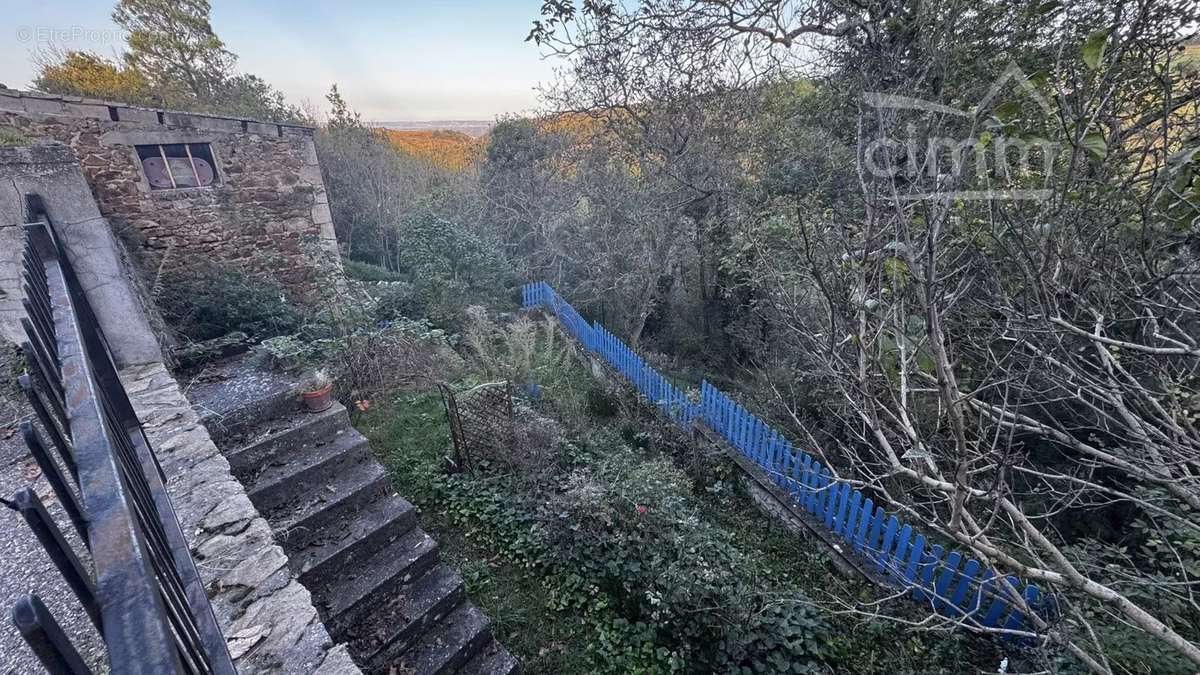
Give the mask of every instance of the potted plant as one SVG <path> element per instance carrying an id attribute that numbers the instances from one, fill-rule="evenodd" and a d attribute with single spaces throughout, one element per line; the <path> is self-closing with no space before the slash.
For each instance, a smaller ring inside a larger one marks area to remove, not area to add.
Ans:
<path id="1" fill-rule="evenodd" d="M 306 388 L 302 395 L 305 407 L 309 412 L 318 413 L 328 409 L 333 405 L 332 394 L 332 380 L 324 370 L 318 370 L 310 377 Z"/>

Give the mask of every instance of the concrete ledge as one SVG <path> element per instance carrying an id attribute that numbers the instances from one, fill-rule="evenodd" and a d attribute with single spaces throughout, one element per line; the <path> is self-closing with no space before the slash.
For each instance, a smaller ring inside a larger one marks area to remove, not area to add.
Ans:
<path id="1" fill-rule="evenodd" d="M 166 112 L 164 116 L 164 125 L 198 129 L 228 133 L 242 133 L 242 127 L 241 120 L 227 118 L 206 116 L 188 113 Z"/>
<path id="2" fill-rule="evenodd" d="M 248 122 L 246 124 L 246 132 L 251 134 L 263 136 L 273 136 L 278 134 L 277 125 L 268 124 L 259 122 Z"/>
<path id="3" fill-rule="evenodd" d="M 276 125 L 267 121 L 173 110 L 134 106 L 126 102 L 118 102 L 11 89 L 0 89 L 0 110 L 70 117 L 110 120 L 110 108 L 116 108 L 120 122 L 153 123 L 158 125 L 160 112 L 165 124 L 170 124 L 233 133 L 243 133 L 243 122 L 258 124 L 271 128 L 271 133 L 277 135 Z M 293 124 L 281 126 L 311 137 L 313 128 Z"/>
<path id="4" fill-rule="evenodd" d="M 130 122 L 142 124 L 159 124 L 158 113 L 153 110 L 124 106 L 116 106 L 118 121 L 125 122 Z"/>
<path id="5" fill-rule="evenodd" d="M 61 164 L 68 165 L 77 164 L 77 160 L 69 147 L 56 143 L 39 143 L 32 145 L 0 147 L 0 166 L 9 165 L 56 165 Z"/>
<path id="6" fill-rule="evenodd" d="M 308 591 L 291 575 L 284 552 L 274 541 L 269 525 L 257 512 L 171 374 L 160 364 L 127 368 L 120 375 L 167 478 L 167 488 L 239 672 L 338 675 L 360 674 L 342 645 L 334 645 L 318 615 Z"/>
<path id="7" fill-rule="evenodd" d="M 296 137 L 311 138 L 313 135 L 313 128 L 294 125 L 281 124 L 279 125 L 280 133 L 283 137 L 287 137 L 291 136 Z"/>

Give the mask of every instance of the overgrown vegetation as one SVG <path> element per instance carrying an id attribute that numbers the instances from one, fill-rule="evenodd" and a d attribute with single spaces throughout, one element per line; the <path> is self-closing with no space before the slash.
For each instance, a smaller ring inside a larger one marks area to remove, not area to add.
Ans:
<path id="1" fill-rule="evenodd" d="M 875 500 L 999 571 L 1035 581 L 1060 611 L 1038 619 L 1021 638 L 1036 651 L 1028 667 L 1056 672 L 1187 673 L 1200 668 L 1200 248 L 1200 68 L 1196 57 L 1200 7 L 1193 0 L 839 1 L 649 0 L 634 3 L 545 1 L 529 37 L 564 68 L 544 92 L 544 115 L 500 120 L 477 161 L 439 165 L 397 149 L 358 117 L 334 86 L 317 144 L 339 242 L 376 299 L 352 321 L 315 319 L 325 333 L 289 335 L 308 350 L 402 316 L 462 334 L 480 373 L 536 381 L 547 391 L 538 411 L 566 425 L 565 442 L 542 445 L 535 460 L 509 456 L 474 478 L 442 476 L 429 448 L 393 460 L 399 485 L 516 570 L 533 565 L 548 581 L 547 592 L 588 627 L 588 659 L 652 673 L 693 659 L 704 667 L 735 669 L 753 654 L 768 658 L 787 635 L 799 634 L 797 663 L 867 670 L 887 667 L 845 640 L 833 609 L 852 609 L 869 616 L 853 639 L 884 644 L 896 669 L 957 668 L 962 644 L 937 652 L 924 632 L 951 628 L 931 617 L 913 627 L 906 599 L 875 603 L 849 589 L 808 597 L 818 621 L 781 625 L 776 605 L 753 593 L 734 609 L 680 575 L 764 564 L 777 570 L 802 559 L 755 553 L 711 506 L 726 504 L 707 477 L 681 476 L 635 435 L 599 432 L 614 411 L 611 396 L 577 385 L 588 378 L 526 357 L 553 354 L 540 327 L 517 324 L 523 344 L 473 343 L 472 303 L 511 309 L 518 279 L 544 279 L 642 352 L 656 352 L 681 372 L 712 376 Z M 75 86 L 98 78 L 104 88 L 177 87 L 182 80 L 232 84 L 231 57 L 207 25 L 207 2 L 121 1 L 119 14 L 137 36 L 123 65 L 73 57 L 42 74 Z M 372 412 L 377 443 L 398 453 L 400 430 Z M 195 48 L 181 70 L 155 55 L 163 46 Z M 180 21 L 186 30 L 148 35 L 148 16 Z M 647 501 L 645 519 L 628 513 L 626 495 Z M 506 473 L 513 466 L 547 467 L 530 475 Z M 385 343 L 364 360 L 389 358 Z M 610 556 L 623 576 L 604 576 Z M 568 584 L 562 568 L 586 570 Z M 915 642 L 924 660 L 904 660 Z M 388 408 L 405 424 L 407 406 Z"/>
<path id="2" fill-rule="evenodd" d="M 287 298 L 283 287 L 269 280 L 250 276 L 238 269 L 213 263 L 199 263 L 192 265 L 175 267 L 165 270 L 156 282 L 155 302 L 165 322 L 183 338 L 190 341 L 203 341 L 221 337 L 232 332 L 242 332 L 255 341 L 297 331 L 303 321 L 303 315 Z"/>
<path id="3" fill-rule="evenodd" d="M 706 458 L 701 470 L 688 446 L 655 431 L 653 415 L 644 415 L 585 371 L 553 323 L 522 319 L 498 329 L 479 315 L 461 341 L 471 360 L 464 385 L 501 374 L 539 385 L 537 400 L 518 403 L 520 426 L 538 428 L 537 433 L 519 432 L 511 451 L 478 463 L 473 473 L 447 474 L 448 428 L 437 392 L 403 392 L 356 418 L 391 470 L 397 489 L 422 507 L 425 525 L 450 546 L 449 556 L 465 568 L 470 594 L 498 624 L 498 635 L 522 659 L 527 672 L 690 673 L 828 672 L 852 661 L 860 672 L 960 672 L 975 665 L 992 668 L 1000 657 L 988 650 L 963 650 L 962 636 L 900 636 L 896 626 L 829 614 L 814 604 L 808 595 L 846 587 L 808 543 L 781 529 L 749 503 L 730 464 Z M 886 640 L 866 642 L 847 630 L 850 625 Z M 624 409 L 620 415 L 600 415 L 604 407 Z"/>

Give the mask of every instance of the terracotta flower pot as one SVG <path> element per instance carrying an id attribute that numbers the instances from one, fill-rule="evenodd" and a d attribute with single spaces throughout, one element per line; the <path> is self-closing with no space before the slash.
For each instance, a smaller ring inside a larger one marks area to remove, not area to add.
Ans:
<path id="1" fill-rule="evenodd" d="M 307 410 L 314 413 L 325 411 L 331 407 L 333 403 L 331 394 L 332 390 L 332 383 L 328 383 L 323 387 L 317 390 L 303 393 L 303 398 L 304 404 Z"/>

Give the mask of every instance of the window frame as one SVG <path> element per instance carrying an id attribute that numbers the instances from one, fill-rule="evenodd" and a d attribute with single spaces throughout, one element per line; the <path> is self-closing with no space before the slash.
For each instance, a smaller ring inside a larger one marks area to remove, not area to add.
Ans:
<path id="1" fill-rule="evenodd" d="M 211 142 L 207 141 L 179 141 L 175 142 L 143 143 L 134 145 L 134 149 L 142 175 L 150 192 L 163 192 L 179 190 L 211 189 L 222 184 Z M 167 157 L 166 146 L 182 146 L 191 170 L 191 178 L 195 181 L 195 185 L 180 185 L 172 168 L 170 159 L 184 159 L 180 157 Z M 152 182 L 146 170 L 144 162 L 152 157 L 156 157 L 162 160 L 168 177 L 171 181 L 171 187 L 156 187 Z M 212 179 L 207 185 L 201 185 L 200 175 L 196 167 L 196 159 L 208 162 L 212 170 Z M 197 157 L 193 152 L 193 146 L 203 146 L 206 156 Z"/>

